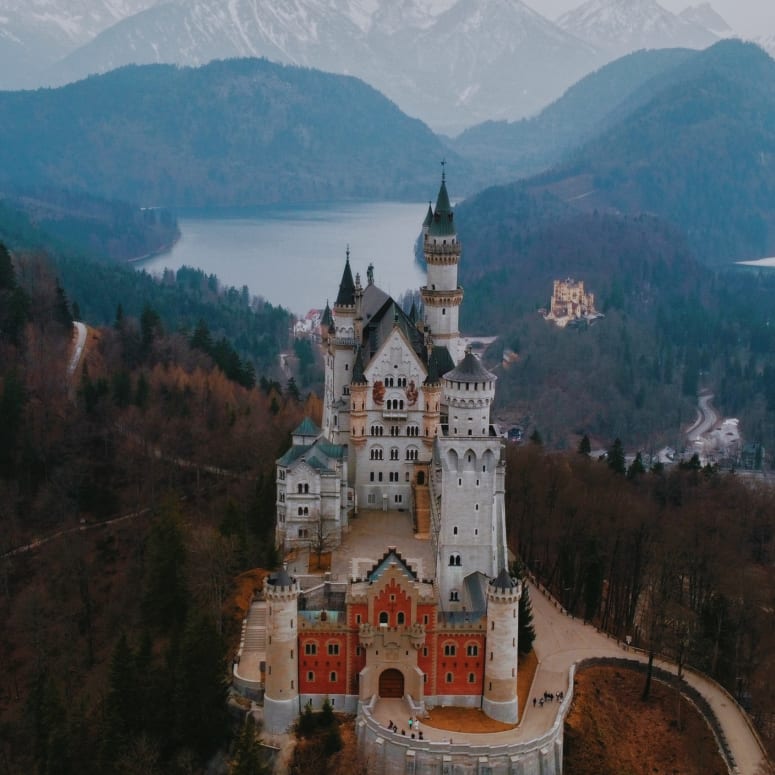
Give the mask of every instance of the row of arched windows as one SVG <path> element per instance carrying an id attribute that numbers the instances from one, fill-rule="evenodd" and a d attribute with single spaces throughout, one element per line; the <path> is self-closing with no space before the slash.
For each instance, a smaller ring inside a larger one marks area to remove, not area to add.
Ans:
<path id="1" fill-rule="evenodd" d="M 309 484 L 307 483 L 298 483 L 297 488 L 298 494 L 308 494 L 309 492 Z"/>

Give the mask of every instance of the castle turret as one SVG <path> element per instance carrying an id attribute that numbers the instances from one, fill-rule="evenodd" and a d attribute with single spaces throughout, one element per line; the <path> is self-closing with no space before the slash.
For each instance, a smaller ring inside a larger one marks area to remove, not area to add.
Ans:
<path id="1" fill-rule="evenodd" d="M 458 326 L 459 310 L 463 297 L 463 291 L 458 284 L 458 267 L 461 250 L 454 223 L 454 215 L 450 202 L 443 173 L 435 210 L 429 212 L 423 225 L 423 246 L 427 269 L 427 284 L 420 289 L 424 305 L 426 325 L 432 330 L 435 344 L 446 346 L 455 362 L 461 357 Z"/>
<path id="2" fill-rule="evenodd" d="M 444 374 L 442 403 L 448 414 L 441 419 L 443 434 L 438 437 L 438 451 L 441 467 L 441 488 L 442 502 L 455 503 L 456 509 L 447 512 L 455 516 L 440 520 L 437 536 L 438 579 L 443 605 L 449 610 L 462 610 L 464 606 L 463 591 L 465 580 L 473 570 L 493 578 L 506 563 L 505 511 L 503 485 L 504 465 L 501 452 L 502 442 L 490 428 L 490 408 L 494 397 L 496 376 L 487 370 L 469 349 L 458 365 Z"/>
<path id="3" fill-rule="evenodd" d="M 444 402 L 448 408 L 448 434 L 455 437 L 466 436 L 488 436 L 490 431 L 490 409 L 494 399 L 496 376 L 487 370 L 468 347 L 464 357 L 457 367 L 444 375 Z"/>
<path id="4" fill-rule="evenodd" d="M 367 404 L 368 382 L 364 373 L 362 350 L 358 347 L 354 365 L 350 387 L 350 442 L 356 447 L 363 447 L 366 443 Z M 352 461 L 355 462 L 355 456 Z"/>
<path id="5" fill-rule="evenodd" d="M 346 254 L 346 261 L 336 300 L 333 309 L 333 336 L 329 335 L 329 344 L 327 356 L 324 407 L 323 430 L 327 438 L 336 444 L 347 440 L 344 436 L 350 429 L 340 426 L 336 405 L 347 393 L 351 375 L 357 340 L 357 329 L 360 325 L 358 307 L 362 293 L 361 284 L 354 282 L 349 260 L 350 252 L 348 247 Z"/>
<path id="6" fill-rule="evenodd" d="M 264 588 L 268 613 L 267 621 L 266 670 L 264 705 L 264 728 L 271 734 L 278 734 L 287 731 L 299 715 L 298 684 L 298 600 L 300 589 L 295 579 L 289 576 L 285 568 L 266 578 Z"/>
<path id="7" fill-rule="evenodd" d="M 506 570 L 502 569 L 496 578 L 491 581 L 487 589 L 487 632 L 482 710 L 490 717 L 501 722 L 515 724 L 518 718 L 517 682 L 519 602 L 521 595 L 521 585 L 510 577 Z"/>

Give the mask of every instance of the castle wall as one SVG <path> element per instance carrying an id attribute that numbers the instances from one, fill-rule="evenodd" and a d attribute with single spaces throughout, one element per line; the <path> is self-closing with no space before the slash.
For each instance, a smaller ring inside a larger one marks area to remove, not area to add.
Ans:
<path id="1" fill-rule="evenodd" d="M 533 740 L 522 742 L 509 742 L 508 733 L 504 733 L 504 744 L 477 746 L 455 741 L 455 733 L 450 733 L 451 743 L 414 740 L 388 730 L 379 724 L 373 716 L 371 703 L 361 703 L 356 728 L 359 751 L 370 771 L 394 775 L 437 775 L 441 772 L 457 775 L 478 775 L 483 772 L 492 775 L 562 775 L 563 728 L 564 720 L 570 707 L 571 692 L 569 692 L 558 709 L 556 721 L 547 733 Z"/>

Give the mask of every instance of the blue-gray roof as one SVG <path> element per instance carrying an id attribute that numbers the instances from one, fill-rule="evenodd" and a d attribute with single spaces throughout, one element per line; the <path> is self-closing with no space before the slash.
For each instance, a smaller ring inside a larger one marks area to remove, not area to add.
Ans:
<path id="1" fill-rule="evenodd" d="M 309 417 L 305 417 L 298 427 L 292 432 L 292 435 L 318 437 L 322 431 Z"/>

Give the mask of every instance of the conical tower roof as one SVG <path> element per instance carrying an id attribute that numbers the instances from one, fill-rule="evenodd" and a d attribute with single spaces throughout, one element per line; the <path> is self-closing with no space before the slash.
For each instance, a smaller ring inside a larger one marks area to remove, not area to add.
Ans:
<path id="1" fill-rule="evenodd" d="M 433 221 L 433 211 L 431 201 L 428 205 L 428 210 L 424 221 L 422 225 L 425 228 L 429 227 Z"/>
<path id="2" fill-rule="evenodd" d="M 508 573 L 504 567 L 499 573 L 497 577 L 490 582 L 491 586 L 492 586 L 499 590 L 507 590 L 515 588 L 517 584 Z"/>
<path id="3" fill-rule="evenodd" d="M 448 381 L 471 382 L 495 381 L 497 377 L 483 366 L 478 358 L 474 355 L 469 346 L 466 350 L 465 356 L 455 368 L 442 376 Z"/>
<path id="4" fill-rule="evenodd" d="M 335 302 L 335 306 L 355 306 L 355 286 L 349 260 L 349 248 L 346 255 L 346 262 L 341 281 L 338 294 Z"/>
<path id="5" fill-rule="evenodd" d="M 361 347 L 359 346 L 357 349 L 355 361 L 353 367 L 353 374 L 351 384 L 367 384 L 368 382 L 365 376 L 363 360 Z"/>
<path id="6" fill-rule="evenodd" d="M 321 319 L 321 326 L 328 328 L 333 322 L 333 318 L 329 303 L 327 299 L 326 305 Z"/>
<path id="7" fill-rule="evenodd" d="M 429 227 L 428 232 L 431 236 L 446 236 L 455 234 L 455 229 L 453 220 L 454 216 L 447 189 L 445 179 L 445 173 L 442 173 L 442 178 L 432 222 Z"/>

